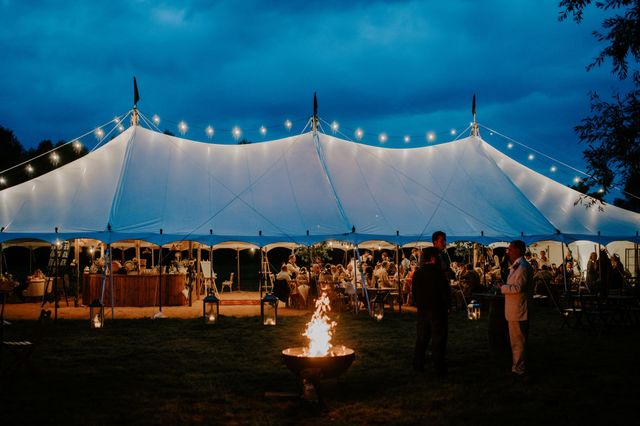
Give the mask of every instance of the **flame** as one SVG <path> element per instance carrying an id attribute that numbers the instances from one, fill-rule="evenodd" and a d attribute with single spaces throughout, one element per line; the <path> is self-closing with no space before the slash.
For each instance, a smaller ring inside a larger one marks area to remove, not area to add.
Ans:
<path id="1" fill-rule="evenodd" d="M 330 342 L 332 335 L 332 331 L 337 323 L 330 320 L 326 313 L 331 310 L 329 297 L 324 291 L 316 302 L 316 309 L 303 335 L 309 338 L 309 345 L 306 351 L 306 356 L 316 357 L 327 356 L 332 346 Z"/>

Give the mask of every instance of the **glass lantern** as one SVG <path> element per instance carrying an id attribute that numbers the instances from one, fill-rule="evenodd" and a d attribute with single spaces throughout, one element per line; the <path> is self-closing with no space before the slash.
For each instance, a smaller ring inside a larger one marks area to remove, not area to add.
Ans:
<path id="1" fill-rule="evenodd" d="M 96 298 L 89 306 L 90 325 L 92 329 L 100 329 L 104 327 L 104 305 Z"/>
<path id="2" fill-rule="evenodd" d="M 479 320 L 481 315 L 481 312 L 480 305 L 477 301 L 473 300 L 468 304 L 467 308 L 468 312 L 468 319 L 471 320 Z"/>
<path id="3" fill-rule="evenodd" d="M 379 292 L 375 297 L 373 301 L 373 315 L 377 322 L 378 321 L 382 321 L 382 320 L 384 316 L 384 296 L 383 298 Z"/>
<path id="4" fill-rule="evenodd" d="M 208 294 L 203 300 L 203 318 L 206 324 L 211 325 L 217 323 L 219 316 L 219 299 L 215 295 L 212 289 L 208 289 Z"/>
<path id="5" fill-rule="evenodd" d="M 263 325 L 270 325 L 275 326 L 277 322 L 277 311 L 279 299 L 272 294 L 266 294 L 261 301 L 261 316 Z"/>

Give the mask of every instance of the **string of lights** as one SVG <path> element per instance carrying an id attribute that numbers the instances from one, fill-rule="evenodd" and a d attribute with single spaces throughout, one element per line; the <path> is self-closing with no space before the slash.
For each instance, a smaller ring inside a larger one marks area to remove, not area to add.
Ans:
<path id="1" fill-rule="evenodd" d="M 318 117 L 318 127 L 324 133 L 323 123 L 334 134 L 353 142 L 362 142 L 365 138 L 369 139 L 375 137 L 378 143 L 383 145 L 391 141 L 402 141 L 405 145 L 423 138 L 429 144 L 436 142 L 442 136 L 455 136 L 454 141 L 468 133 L 474 123 L 470 123 L 461 133 L 454 128 L 447 131 L 428 131 L 423 134 L 389 134 L 385 132 L 366 132 L 360 127 L 354 128 L 342 127 L 338 121 L 334 120 L 330 122 Z M 115 117 L 111 120 L 63 144 L 37 156 L 0 171 L 0 186 L 6 186 L 7 182 L 4 176 L 7 172 L 25 165 L 26 174 L 32 175 L 35 171 L 30 163 L 43 156 L 50 155 L 50 161 L 56 167 L 60 162 L 60 157 L 56 151 L 70 144 L 78 153 L 82 148 L 83 144 L 81 139 L 92 133 L 99 142 L 89 151 L 91 152 L 98 148 L 116 129 L 120 132 L 126 130 L 122 122 L 133 112 L 131 110 L 126 113 Z M 554 173 L 559 172 L 558 165 L 577 174 L 573 179 L 574 184 L 580 183 L 584 177 L 593 178 L 590 174 L 570 165 L 484 125 L 478 123 L 479 127 L 507 140 L 507 149 L 511 149 L 517 145 L 528 151 L 527 159 L 531 161 L 536 160 L 549 164 L 549 172 Z M 190 126 L 183 120 L 176 122 L 166 119 L 167 123 L 175 126 L 180 134 L 184 136 L 191 130 L 198 130 L 203 131 L 205 136 L 210 140 L 217 134 L 229 132 L 236 143 L 245 134 L 242 128 L 237 125 L 230 128 L 214 128 L 211 124 Z M 295 124 L 306 120 L 302 133 L 308 129 L 312 121 L 309 117 L 301 117 L 293 120 L 287 119 L 280 123 L 267 125 L 253 126 L 262 137 L 266 138 L 268 132 L 280 129 L 290 132 Z M 150 119 L 139 111 L 139 118 L 151 129 L 162 132 L 159 126 L 162 120 L 156 113 Z M 640 199 L 637 195 L 629 193 L 615 185 L 614 188 L 629 196 Z M 104 129 L 114 124 L 106 134 Z M 599 193 L 604 191 L 601 187 Z"/>
<path id="2" fill-rule="evenodd" d="M 514 144 L 519 146 L 528 151 L 527 159 L 530 161 L 536 160 L 536 154 L 550 161 L 548 164 L 550 164 L 549 170 L 552 174 L 558 172 L 558 164 L 576 173 L 581 176 L 574 176 L 572 180 L 574 184 L 578 184 L 582 181 L 584 177 L 595 179 L 594 176 L 584 171 L 570 165 L 536 149 L 514 139 L 495 130 L 484 125 L 478 124 L 481 127 L 489 131 L 492 136 L 494 134 L 508 140 L 507 147 L 509 149 L 513 149 Z M 640 199 L 638 195 L 630 193 L 617 185 L 611 187 L 626 195 L 636 199 Z M 604 193 L 604 188 L 598 188 L 598 193 Z"/>

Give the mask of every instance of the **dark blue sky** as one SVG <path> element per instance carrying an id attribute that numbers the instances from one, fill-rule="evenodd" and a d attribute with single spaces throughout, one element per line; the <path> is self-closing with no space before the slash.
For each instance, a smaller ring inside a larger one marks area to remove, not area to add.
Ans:
<path id="1" fill-rule="evenodd" d="M 558 22 L 558 1 L 408 1 L 404 2 L 340 1 L 231 1 L 223 2 L 187 1 L 178 3 L 158 1 L 22 1 L 0 0 L 0 125 L 11 128 L 27 148 L 46 138 L 69 140 L 130 109 L 132 102 L 132 75 L 137 76 L 141 94 L 140 110 L 149 117 L 156 113 L 162 120 L 160 127 L 177 133 L 177 123 L 184 119 L 189 126 L 188 139 L 207 140 L 203 128 L 210 123 L 216 130 L 214 142 L 233 143 L 229 129 L 239 124 L 248 140 L 265 140 L 258 132 L 260 125 L 270 126 L 266 140 L 288 135 L 282 124 L 286 118 L 294 120 L 293 132 L 300 131 L 311 111 L 313 90 L 318 90 L 321 117 L 328 121 L 336 120 L 349 137 L 358 126 L 365 131 L 364 143 L 378 144 L 377 135 L 384 131 L 390 136 L 386 146 L 404 146 L 402 136 L 412 134 L 411 146 L 424 145 L 426 131 L 436 132 L 438 143 L 450 139 L 450 129 L 462 130 L 469 124 L 472 93 L 478 93 L 478 121 L 569 164 L 583 169 L 582 150 L 572 129 L 588 111 L 588 91 L 596 90 L 607 96 L 617 84 L 607 66 L 587 73 L 584 68 L 601 49 L 590 33 L 600 25 L 603 15 L 589 8 L 581 26 L 572 21 Z M 559 171 L 551 176 L 548 161 L 526 160 L 528 151 L 514 148 L 510 153 L 533 168 L 566 183 L 575 173 Z M 498 148 L 506 150 L 506 141 L 484 130 L 481 136 Z M 95 139 L 86 137 L 85 144 L 95 144 Z"/>

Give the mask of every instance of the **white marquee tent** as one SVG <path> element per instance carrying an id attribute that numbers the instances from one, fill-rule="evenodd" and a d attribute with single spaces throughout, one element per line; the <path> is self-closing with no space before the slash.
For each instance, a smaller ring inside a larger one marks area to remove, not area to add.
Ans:
<path id="1" fill-rule="evenodd" d="M 476 136 L 434 146 L 400 149 L 368 146 L 313 132 L 268 142 L 243 145 L 224 145 L 195 142 L 134 126 L 86 156 L 46 174 L 0 192 L 0 242 L 23 239 L 38 239 L 51 242 L 57 239 L 92 238 L 108 243 L 134 239 L 160 244 L 184 239 L 209 244 L 234 241 L 263 245 L 278 242 L 308 244 L 329 239 L 357 243 L 378 239 L 399 245 L 429 240 L 433 230 L 445 230 L 450 241 L 465 240 L 486 243 L 521 238 L 528 242 L 543 240 L 639 241 L 640 215 L 608 204 L 602 210 L 574 204 L 580 194 L 512 160 Z"/>

